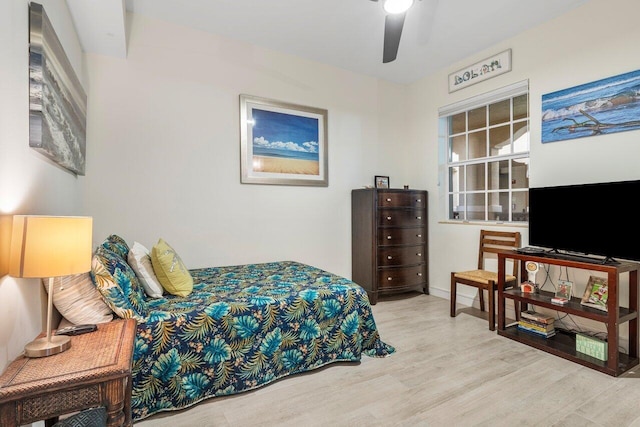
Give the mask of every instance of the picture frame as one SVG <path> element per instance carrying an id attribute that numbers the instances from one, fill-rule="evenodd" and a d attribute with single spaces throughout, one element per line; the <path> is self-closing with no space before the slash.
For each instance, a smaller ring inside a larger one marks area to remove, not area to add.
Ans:
<path id="1" fill-rule="evenodd" d="M 29 146 L 42 154 L 61 167 L 76 175 L 85 175 L 86 151 L 86 126 L 87 96 L 42 5 L 31 1 L 29 5 Z"/>
<path id="2" fill-rule="evenodd" d="M 243 94 L 240 94 L 241 151 L 241 183 L 250 184 L 313 186 L 328 187 L 328 110 Z"/>
<path id="3" fill-rule="evenodd" d="M 581 300 L 582 305 L 598 309 L 604 311 L 608 311 L 607 305 L 608 297 L 608 279 L 596 276 L 590 276 L 590 277 Z"/>
<path id="4" fill-rule="evenodd" d="M 555 297 L 564 299 L 571 300 L 572 294 L 573 282 L 566 280 L 558 280 L 558 286 L 555 293 Z"/>
<path id="5" fill-rule="evenodd" d="M 374 179 L 375 184 L 375 188 L 381 188 L 386 189 L 390 188 L 390 181 L 388 176 L 375 176 Z"/>
<path id="6" fill-rule="evenodd" d="M 449 93 L 451 93 L 480 82 L 511 71 L 512 67 L 511 60 L 511 49 L 506 50 L 452 73 L 448 77 L 448 87 Z"/>

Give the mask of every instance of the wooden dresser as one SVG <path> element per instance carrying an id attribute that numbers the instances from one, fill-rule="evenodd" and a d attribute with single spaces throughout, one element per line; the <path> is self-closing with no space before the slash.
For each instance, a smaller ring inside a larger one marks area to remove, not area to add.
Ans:
<path id="1" fill-rule="evenodd" d="M 386 189 L 357 189 L 352 191 L 352 279 L 367 291 L 371 304 L 376 304 L 380 294 L 418 290 L 428 293 L 428 275 L 427 192 L 420 190 Z"/>

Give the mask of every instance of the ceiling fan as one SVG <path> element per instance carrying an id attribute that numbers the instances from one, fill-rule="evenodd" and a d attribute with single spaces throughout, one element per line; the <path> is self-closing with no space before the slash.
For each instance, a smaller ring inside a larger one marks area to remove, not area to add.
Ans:
<path id="1" fill-rule="evenodd" d="M 382 0 L 382 4 L 384 9 L 387 14 L 385 18 L 384 43 L 383 48 L 383 63 L 393 62 L 396 58 L 407 11 L 413 4 L 415 0 Z M 377 2 L 380 0 L 372 0 L 371 1 Z"/>

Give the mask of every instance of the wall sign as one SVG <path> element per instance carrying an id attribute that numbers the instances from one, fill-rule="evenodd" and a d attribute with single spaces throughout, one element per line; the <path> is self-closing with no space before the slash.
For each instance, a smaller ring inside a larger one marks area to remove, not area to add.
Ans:
<path id="1" fill-rule="evenodd" d="M 474 84 L 505 73 L 511 71 L 511 48 L 493 56 L 469 66 L 463 68 L 449 75 L 448 79 L 449 83 L 449 93 L 453 92 Z"/>

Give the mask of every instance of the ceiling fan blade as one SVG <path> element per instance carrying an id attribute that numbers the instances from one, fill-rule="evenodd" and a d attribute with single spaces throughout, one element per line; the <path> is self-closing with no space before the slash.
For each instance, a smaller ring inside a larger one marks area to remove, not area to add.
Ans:
<path id="1" fill-rule="evenodd" d="M 385 22 L 384 42 L 383 51 L 383 63 L 393 62 L 396 59 L 406 14 L 406 12 L 398 14 L 393 14 L 386 15 Z"/>

